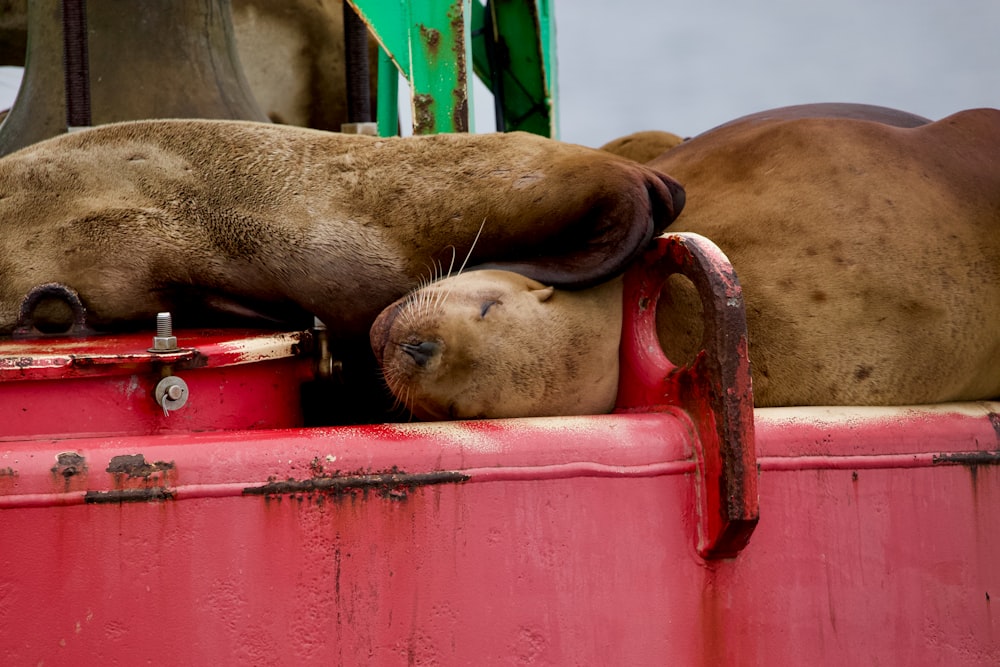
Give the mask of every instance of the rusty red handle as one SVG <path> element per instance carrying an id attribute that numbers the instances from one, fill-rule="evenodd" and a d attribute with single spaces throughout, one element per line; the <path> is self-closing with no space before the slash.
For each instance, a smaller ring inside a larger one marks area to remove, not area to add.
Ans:
<path id="1" fill-rule="evenodd" d="M 620 350 L 621 372 L 617 410 L 623 412 L 651 411 L 667 405 L 679 406 L 687 412 L 697 429 L 699 524 L 698 550 L 704 558 L 732 557 L 745 546 L 757 522 L 759 514 L 752 393 L 745 310 L 741 290 L 732 266 L 719 248 L 702 236 L 691 233 L 676 233 L 657 238 L 651 249 L 626 274 L 624 280 L 623 329 Z M 683 274 L 694 284 L 702 300 L 704 321 L 703 348 L 689 365 L 677 366 L 664 355 L 656 333 L 656 307 L 661 290 L 671 274 Z"/>

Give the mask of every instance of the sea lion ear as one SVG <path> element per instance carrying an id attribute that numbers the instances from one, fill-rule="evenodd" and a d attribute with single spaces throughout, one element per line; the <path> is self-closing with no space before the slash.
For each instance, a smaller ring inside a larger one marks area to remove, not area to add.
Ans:
<path id="1" fill-rule="evenodd" d="M 540 302 L 544 302 L 548 300 L 554 293 L 554 287 L 548 285 L 547 287 L 529 290 Z"/>
<path id="2" fill-rule="evenodd" d="M 517 259 L 504 259 L 475 267 L 508 270 L 561 289 L 584 289 L 606 281 L 622 273 L 680 213 L 685 203 L 685 194 L 682 186 L 670 177 L 647 168 L 636 165 L 643 172 L 642 177 L 617 190 L 613 184 L 603 184 L 606 190 L 597 192 L 589 200 L 586 209 L 545 242 L 519 254 Z"/>

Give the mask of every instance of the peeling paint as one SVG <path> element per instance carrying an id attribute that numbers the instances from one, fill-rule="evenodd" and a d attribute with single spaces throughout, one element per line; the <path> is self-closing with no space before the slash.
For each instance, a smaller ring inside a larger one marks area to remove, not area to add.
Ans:
<path id="1" fill-rule="evenodd" d="M 289 479 L 284 481 L 271 480 L 266 485 L 249 487 L 243 489 L 243 495 L 255 495 L 272 496 L 293 495 L 297 500 L 302 500 L 302 494 L 318 493 L 338 497 L 359 492 L 365 493 L 375 490 L 381 497 L 396 500 L 405 500 L 409 491 L 417 487 L 451 483 L 460 483 L 468 480 L 470 476 L 459 472 L 444 471 L 424 473 L 405 473 L 394 469 L 388 472 L 315 477 L 304 480 Z"/>
<path id="2" fill-rule="evenodd" d="M 424 93 L 413 95 L 414 129 L 414 134 L 431 134 L 436 132 L 436 121 L 434 115 L 434 99 L 432 95 Z"/>
<path id="3" fill-rule="evenodd" d="M 173 499 L 173 493 L 161 487 L 154 487 L 150 488 L 101 491 L 87 491 L 83 501 L 88 504 L 107 504 L 131 502 L 140 502 L 163 501 Z"/>
<path id="4" fill-rule="evenodd" d="M 452 44 L 453 55 L 456 68 L 456 79 L 459 84 L 453 91 L 452 129 L 456 132 L 469 132 L 469 114 L 467 80 L 466 47 L 464 21 L 461 3 L 456 3 L 448 13 L 451 20 L 451 31 L 455 38 Z"/>
<path id="5" fill-rule="evenodd" d="M 309 345 L 312 341 L 311 335 L 307 332 L 289 332 L 219 343 L 219 348 L 227 354 L 227 365 L 237 365 L 298 356 L 309 349 Z"/>
<path id="6" fill-rule="evenodd" d="M 51 472 L 55 475 L 61 476 L 68 479 L 77 475 L 86 473 L 87 467 L 85 458 L 76 452 L 64 452 L 57 455 L 57 463 L 51 468 Z"/>
<path id="7" fill-rule="evenodd" d="M 441 35 L 439 31 L 432 28 L 428 28 L 425 24 L 420 24 L 419 27 L 420 36 L 427 49 L 428 53 L 432 59 L 436 59 L 438 55 L 441 39 Z"/>
<path id="8" fill-rule="evenodd" d="M 147 478 L 157 473 L 173 470 L 175 466 L 173 462 L 157 461 L 153 463 L 147 463 L 142 453 L 133 455 L 122 455 L 113 457 L 110 461 L 106 472 L 118 475 L 123 474 L 130 478 Z"/>
<path id="9" fill-rule="evenodd" d="M 983 451 L 961 452 L 942 454 L 933 456 L 933 465 L 958 465 L 974 467 L 984 465 L 1000 465 L 1000 450 L 995 451 Z"/>

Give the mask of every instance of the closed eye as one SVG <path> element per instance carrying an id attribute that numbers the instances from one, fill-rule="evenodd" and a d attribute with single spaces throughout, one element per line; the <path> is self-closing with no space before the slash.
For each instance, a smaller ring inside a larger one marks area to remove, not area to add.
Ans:
<path id="1" fill-rule="evenodd" d="M 486 316 L 487 312 L 489 311 L 491 307 L 499 302 L 495 300 L 490 300 L 483 303 L 480 314 L 481 318 Z"/>

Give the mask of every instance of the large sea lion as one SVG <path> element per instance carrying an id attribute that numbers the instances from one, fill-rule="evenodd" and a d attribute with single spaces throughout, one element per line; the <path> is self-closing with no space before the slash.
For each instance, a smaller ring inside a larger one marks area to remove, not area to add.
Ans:
<path id="1" fill-rule="evenodd" d="M 343 20 L 343 0 L 231 0 L 229 4 L 236 47 L 244 74 L 261 110 L 274 122 L 335 131 L 348 121 Z M 27 47 L 28 19 L 28 0 L 3 0 L 0 4 L 0 66 L 24 66 Z M 377 42 L 369 37 L 370 90 L 374 99 L 376 85 Z M 177 26 L 169 25 L 164 30 L 176 30 Z M 107 38 L 107 31 L 99 31 L 101 37 Z M 131 11 L 142 13 L 141 5 Z"/>
<path id="2" fill-rule="evenodd" d="M 347 88 L 344 42 L 343 0 L 232 0 L 231 7 L 233 25 L 239 57 L 249 85 L 260 107 L 273 122 L 337 131 L 348 121 Z M 369 35 L 369 89 L 373 100 L 376 94 L 378 43 Z"/>
<path id="3" fill-rule="evenodd" d="M 0 160 L 0 334 L 11 333 L 23 295 L 38 284 L 57 282 L 75 288 L 87 308 L 90 326 L 112 329 L 133 322 L 150 322 L 158 311 L 171 310 L 181 325 L 203 325 L 205 316 L 261 316 L 284 323 L 323 319 L 336 339 L 358 339 L 367 347 L 368 328 L 381 309 L 431 276 L 432 268 L 456 254 L 474 263 L 496 262 L 550 284 L 569 287 L 595 284 L 620 271 L 681 209 L 684 191 L 673 180 L 639 164 L 594 150 L 527 134 L 449 135 L 384 139 L 249 122 L 247 121 L 139 121 L 107 125 L 37 143 Z"/>
<path id="4" fill-rule="evenodd" d="M 649 164 L 685 185 L 687 208 L 667 230 L 697 232 L 718 244 L 735 266 L 746 301 L 755 406 L 846 404 L 883 405 L 982 399 L 1000 395 L 1000 110 L 967 110 L 932 123 L 899 112 L 879 115 L 881 122 L 843 116 L 823 107 L 811 118 L 806 110 L 756 115 L 722 126 L 667 150 Z M 609 364 L 616 365 L 621 316 L 619 280 L 601 288 L 602 312 L 585 293 L 555 290 L 533 308 L 524 310 L 525 291 L 539 295 L 546 286 L 496 271 L 480 279 L 471 272 L 439 282 L 403 299 L 383 312 L 372 329 L 371 340 L 392 391 L 416 416 L 461 418 L 583 413 L 613 408 L 616 384 L 607 381 Z M 696 300 L 680 281 L 658 303 L 658 334 L 668 358 L 689 359 L 703 331 Z M 529 361 L 496 376 L 503 391 L 477 375 L 476 368 L 503 368 L 503 357 L 521 359 L 516 350 L 548 341 Z M 581 350 L 599 352 L 600 362 L 577 363 Z M 586 401 L 562 400 L 583 390 L 590 390 Z M 454 336 L 452 320 L 465 320 L 461 336 Z M 533 398 L 528 404 L 513 395 L 524 388 Z M 441 368 L 463 368 L 442 375 Z"/>

